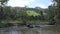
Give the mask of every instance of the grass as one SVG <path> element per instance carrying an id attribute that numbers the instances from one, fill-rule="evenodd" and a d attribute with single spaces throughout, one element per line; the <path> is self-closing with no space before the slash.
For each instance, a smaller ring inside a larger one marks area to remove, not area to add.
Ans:
<path id="1" fill-rule="evenodd" d="M 25 23 L 28 24 L 34 25 L 37 24 L 35 25 L 40 24 L 48 24 L 50 22 L 46 21 L 42 21 L 38 20 L 33 20 L 29 21 L 29 20 Z"/>
<path id="2" fill-rule="evenodd" d="M 29 11 L 28 9 L 27 14 L 29 16 L 39 16 L 40 14 L 34 11 Z"/>

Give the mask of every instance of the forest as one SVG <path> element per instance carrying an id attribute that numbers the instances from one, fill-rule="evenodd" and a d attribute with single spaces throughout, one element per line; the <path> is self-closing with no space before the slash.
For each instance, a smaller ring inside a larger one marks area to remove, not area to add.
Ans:
<path id="1" fill-rule="evenodd" d="M 0 1 L 1 2 L 0 9 L 0 27 L 3 27 L 14 26 L 14 24 L 23 25 L 60 25 L 59 21 L 60 23 L 60 0 L 52 0 L 54 3 L 47 8 L 45 9 L 38 7 L 33 8 L 21 7 L 14 7 L 8 6 L 6 5 L 9 0 L 2 0 L 4 1 Z"/>

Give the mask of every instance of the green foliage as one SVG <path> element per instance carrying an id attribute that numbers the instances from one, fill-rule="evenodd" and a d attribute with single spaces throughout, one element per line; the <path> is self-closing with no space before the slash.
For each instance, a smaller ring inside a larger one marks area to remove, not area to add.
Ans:
<path id="1" fill-rule="evenodd" d="M 5 26 L 9 26 L 14 25 L 14 23 L 21 25 L 22 23 L 22 25 L 26 25 L 31 24 L 32 25 L 43 24 L 47 24 L 47 21 L 49 24 L 48 19 L 48 14 L 41 10 L 41 12 L 39 12 L 39 13 L 33 10 L 30 10 L 29 8 L 29 10 L 25 8 L 21 9 L 21 7 L 18 11 L 18 8 L 12 7 L 5 7 L 4 10 L 4 17 L 2 21 L 1 21 Z M 42 19 L 41 20 L 41 18 L 42 18 Z M 43 21 L 43 19 L 44 19 L 44 20 Z"/>
<path id="2" fill-rule="evenodd" d="M 27 26 L 28 24 L 33 25 L 37 25 L 44 24 L 48 24 L 50 22 L 46 21 L 41 20 L 43 21 L 39 20 L 30 20 L 32 21 L 28 20 L 29 21 L 26 21 Z"/>
<path id="3" fill-rule="evenodd" d="M 3 4 L 6 4 L 8 0 L 2 0 L 1 2 L 0 0 L 1 3 L 0 10 L 0 27 L 5 27 L 5 25 L 6 24 L 2 23 L 1 22 L 5 17 L 4 15 L 5 15 L 3 11 L 3 7 L 1 7 L 5 5 Z"/>
<path id="4" fill-rule="evenodd" d="M 28 10 L 27 13 L 28 16 L 40 16 L 40 14 L 32 10 Z"/>
<path id="5" fill-rule="evenodd" d="M 7 14 L 8 15 L 12 13 L 11 8 L 12 7 L 5 7 L 4 10 L 4 14 Z"/>
<path id="6" fill-rule="evenodd" d="M 37 25 L 35 24 L 40 24 L 40 21 L 38 20 L 33 20 L 29 21 L 29 19 L 26 23 L 26 24 Z"/>
<path id="7" fill-rule="evenodd" d="M 3 0 L 2 0 L 1 4 L 5 4 L 8 3 L 6 2 L 10 0 Z"/>
<path id="8" fill-rule="evenodd" d="M 21 11 L 17 12 L 17 15 L 20 16 L 26 16 L 26 14 L 27 16 L 26 11 Z"/>
<path id="9" fill-rule="evenodd" d="M 50 14 L 49 18 L 51 23 L 53 23 L 60 24 L 59 21 L 60 23 L 60 0 L 53 0 L 54 4 L 50 6 L 49 7 L 49 16 Z"/>

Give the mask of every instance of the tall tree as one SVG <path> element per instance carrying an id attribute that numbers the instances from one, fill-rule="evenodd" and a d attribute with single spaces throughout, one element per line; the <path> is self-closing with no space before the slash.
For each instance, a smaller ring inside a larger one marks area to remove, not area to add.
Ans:
<path id="1" fill-rule="evenodd" d="M 53 0 L 54 3 L 51 5 L 50 5 L 48 9 L 49 9 L 49 18 L 50 24 L 55 24 L 56 22 L 56 17 L 58 12 L 57 11 L 57 3 Z"/>
<path id="2" fill-rule="evenodd" d="M 56 22 L 56 24 L 60 24 L 59 21 L 60 23 L 60 0 L 53 0 L 54 4 L 53 2 L 53 5 L 49 6 L 49 10 L 50 14 L 49 12 L 50 16 L 50 22 L 53 23 L 54 23 L 55 20 Z"/>
<path id="3" fill-rule="evenodd" d="M 8 3 L 6 2 L 9 0 L 2 0 L 1 3 L 2 4 Z"/>
<path id="4" fill-rule="evenodd" d="M 49 6 L 49 20 L 50 24 L 49 22 L 50 25 L 55 24 L 55 19 L 54 21 L 55 14 L 55 10 L 53 6 L 51 6 L 53 5 Z"/>
<path id="5" fill-rule="evenodd" d="M 0 10 L 0 23 L 2 19 L 4 14 L 3 11 L 3 5 L 7 3 L 8 0 L 1 0 L 0 3 L 1 3 Z"/>
<path id="6" fill-rule="evenodd" d="M 40 11 L 41 16 L 41 20 L 45 20 L 44 19 L 43 11 Z"/>
<path id="7" fill-rule="evenodd" d="M 52 0 L 54 1 L 57 7 L 57 13 L 56 18 L 57 20 L 56 19 L 57 24 L 60 24 L 59 21 L 60 23 L 60 0 Z M 56 4 L 56 3 L 57 3 L 58 4 Z"/>
<path id="8" fill-rule="evenodd" d="M 1 23 L 1 22 L 3 18 L 4 13 L 3 12 L 3 5 L 7 3 L 8 0 L 1 0 L 0 3 L 1 4 L 0 7 L 0 27 L 3 27 L 3 23 Z"/>

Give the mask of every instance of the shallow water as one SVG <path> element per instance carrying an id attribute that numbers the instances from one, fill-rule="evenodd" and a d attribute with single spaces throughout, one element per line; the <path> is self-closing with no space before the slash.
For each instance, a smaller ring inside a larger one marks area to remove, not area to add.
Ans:
<path id="1" fill-rule="evenodd" d="M 9 27 L 9 28 L 0 28 L 0 34 L 60 34 L 60 32 L 55 30 L 54 32 L 53 30 L 49 30 L 47 27 L 44 27 L 44 28 L 47 28 L 47 29 L 43 29 L 43 28 L 27 28 L 27 27 Z M 48 29 L 48 30 L 47 30 Z"/>

